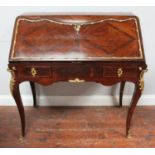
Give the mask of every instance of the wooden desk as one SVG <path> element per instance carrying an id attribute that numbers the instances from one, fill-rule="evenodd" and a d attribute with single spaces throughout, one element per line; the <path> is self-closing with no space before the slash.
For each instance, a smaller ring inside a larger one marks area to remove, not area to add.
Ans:
<path id="1" fill-rule="evenodd" d="M 34 83 L 38 83 L 44 85 L 49 85 L 55 82 L 64 81 L 75 83 L 79 83 L 88 81 L 92 81 L 106 85 L 111 85 L 121 82 L 120 91 L 120 106 L 122 106 L 122 99 L 124 87 L 126 81 L 133 82 L 135 85 L 135 90 L 127 116 L 126 127 L 126 134 L 129 135 L 130 122 L 134 111 L 143 89 L 144 85 L 143 75 L 147 67 L 145 61 L 139 22 L 138 18 L 136 16 L 96 15 L 72 15 L 74 16 L 66 15 L 24 15 L 18 17 L 16 20 L 10 53 L 8 66 L 12 76 L 10 84 L 10 88 L 17 105 L 21 119 L 22 129 L 22 135 L 25 136 L 25 118 L 24 109 L 21 98 L 19 88 L 19 84 L 25 81 L 30 81 L 30 83 L 34 100 L 34 106 L 36 106 L 36 100 L 35 87 Z"/>

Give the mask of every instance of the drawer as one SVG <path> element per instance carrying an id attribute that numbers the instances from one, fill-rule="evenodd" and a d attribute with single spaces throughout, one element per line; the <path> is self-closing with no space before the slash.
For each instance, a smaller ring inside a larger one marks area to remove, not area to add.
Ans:
<path id="1" fill-rule="evenodd" d="M 53 68 L 53 71 L 55 78 L 67 79 L 65 80 L 72 78 L 77 78 L 90 79 L 101 78 L 103 74 L 103 70 L 101 66 L 99 67 L 98 67 L 91 65 L 86 65 L 82 64 L 78 63 L 80 64 L 72 64 L 65 66 L 66 65 L 62 66 L 57 66 Z"/>
<path id="2" fill-rule="evenodd" d="M 134 77 L 138 75 L 137 73 L 138 73 L 137 69 L 135 68 L 119 67 L 115 68 L 117 67 L 105 67 L 104 65 L 103 70 L 103 77 L 113 77 L 117 78 L 126 77 Z"/>
<path id="3" fill-rule="evenodd" d="M 51 77 L 52 73 L 51 75 L 51 67 L 49 66 L 27 66 L 23 68 L 22 71 L 22 75 L 24 76 L 36 78 L 34 77 Z"/>

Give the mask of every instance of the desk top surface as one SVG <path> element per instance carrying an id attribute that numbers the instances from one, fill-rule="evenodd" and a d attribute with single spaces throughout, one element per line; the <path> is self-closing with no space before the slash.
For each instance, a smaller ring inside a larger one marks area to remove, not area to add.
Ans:
<path id="1" fill-rule="evenodd" d="M 144 55 L 140 30 L 139 22 L 136 16 L 97 15 L 33 15 L 25 15 L 17 17 L 15 25 L 9 60 L 12 61 L 76 61 L 80 60 L 85 61 L 105 61 L 126 60 L 131 61 L 140 60 L 144 60 Z"/>

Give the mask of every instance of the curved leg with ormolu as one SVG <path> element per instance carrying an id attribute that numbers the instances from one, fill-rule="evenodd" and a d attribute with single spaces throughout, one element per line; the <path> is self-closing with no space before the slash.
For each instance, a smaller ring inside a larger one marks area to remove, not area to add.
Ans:
<path id="1" fill-rule="evenodd" d="M 119 102 L 119 106 L 122 107 L 123 94 L 125 85 L 125 81 L 122 81 L 120 84 L 120 89 Z"/>
<path id="2" fill-rule="evenodd" d="M 36 94 L 35 83 L 30 81 L 30 85 L 33 97 L 33 105 L 36 109 L 37 105 L 36 98 Z"/>
<path id="3" fill-rule="evenodd" d="M 21 98 L 19 87 L 19 83 L 14 83 L 14 85 L 12 85 L 12 94 L 15 101 L 16 102 L 20 117 L 21 121 L 21 125 L 22 135 L 24 138 L 25 134 L 25 114 L 24 109 Z"/>
<path id="4" fill-rule="evenodd" d="M 131 102 L 128 112 L 127 116 L 126 125 L 126 134 L 128 137 L 129 139 L 130 137 L 130 130 L 129 132 L 132 117 L 133 115 L 133 113 L 136 107 L 138 101 L 141 95 L 141 90 L 138 83 L 136 85 L 135 83 L 135 88 L 133 96 Z"/>

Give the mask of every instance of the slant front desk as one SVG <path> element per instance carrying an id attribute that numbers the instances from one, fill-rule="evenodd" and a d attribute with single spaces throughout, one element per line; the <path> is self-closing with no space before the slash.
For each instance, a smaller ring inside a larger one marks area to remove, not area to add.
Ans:
<path id="1" fill-rule="evenodd" d="M 10 86 L 11 92 L 16 102 L 20 115 L 22 127 L 22 135 L 25 136 L 25 118 L 24 109 L 19 90 L 19 84 L 25 81 L 30 81 L 30 83 L 34 100 L 34 106 L 36 106 L 36 100 L 35 87 L 34 83 L 38 83 L 44 85 L 49 85 L 61 81 L 77 83 L 92 81 L 106 85 L 112 85 L 120 82 L 120 106 L 122 106 L 122 99 L 125 82 L 128 81 L 134 83 L 135 89 L 127 115 L 126 126 L 126 134 L 129 135 L 130 122 L 137 103 L 142 93 L 144 85 L 143 75 L 147 67 L 145 61 L 139 22 L 137 16 L 95 15 L 24 15 L 17 18 L 15 24 L 14 31 L 10 53 L 8 69 L 12 75 Z"/>

